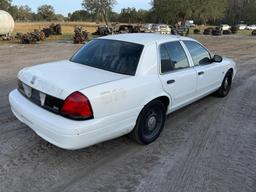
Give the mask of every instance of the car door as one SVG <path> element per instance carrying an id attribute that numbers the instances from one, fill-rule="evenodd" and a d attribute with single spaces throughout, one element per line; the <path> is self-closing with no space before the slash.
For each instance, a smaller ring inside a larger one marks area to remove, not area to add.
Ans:
<path id="1" fill-rule="evenodd" d="M 197 76 L 196 72 L 191 65 L 187 56 L 187 54 L 179 41 L 173 41 L 175 42 L 170 42 L 163 44 L 159 46 L 161 62 L 160 63 L 160 77 L 164 90 L 170 95 L 172 99 L 172 103 L 171 110 L 173 111 L 189 103 L 195 96 L 196 92 L 196 88 Z"/>
<path id="2" fill-rule="evenodd" d="M 187 41 L 183 41 L 183 42 L 187 48 L 192 58 L 194 65 L 194 67 L 197 73 L 197 95 L 199 96 L 204 95 L 217 89 L 221 84 L 222 78 L 223 76 L 221 63 L 218 63 L 212 62 L 210 52 L 200 44 L 194 41 L 186 40 Z"/>

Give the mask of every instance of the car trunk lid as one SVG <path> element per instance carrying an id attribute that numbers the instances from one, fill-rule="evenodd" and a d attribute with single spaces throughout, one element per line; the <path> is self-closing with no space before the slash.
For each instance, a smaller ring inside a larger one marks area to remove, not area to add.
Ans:
<path id="1" fill-rule="evenodd" d="M 37 90 L 50 95 L 64 100 L 68 96 L 72 93 L 86 88 L 109 82 L 129 77 L 128 75 L 124 75 L 106 71 L 99 69 L 76 63 L 67 60 L 46 64 L 39 65 L 24 69 L 19 74 L 17 78 L 27 85 Z"/>

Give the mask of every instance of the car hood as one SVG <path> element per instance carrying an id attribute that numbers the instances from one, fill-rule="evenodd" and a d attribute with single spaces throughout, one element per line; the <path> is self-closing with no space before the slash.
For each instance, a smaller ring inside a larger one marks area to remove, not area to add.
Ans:
<path id="1" fill-rule="evenodd" d="M 33 88 L 50 95 L 62 99 L 64 99 L 72 93 L 90 87 L 109 82 L 129 77 L 128 75 L 124 75 L 106 71 L 99 69 L 76 63 L 67 60 L 39 65 L 27 68 L 25 68 L 19 72 L 18 77 L 19 80 Z"/>

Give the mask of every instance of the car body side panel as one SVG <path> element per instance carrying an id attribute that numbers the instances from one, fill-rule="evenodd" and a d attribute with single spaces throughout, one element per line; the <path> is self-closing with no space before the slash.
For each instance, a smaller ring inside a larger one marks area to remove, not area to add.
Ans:
<path id="1" fill-rule="evenodd" d="M 224 65 L 221 63 L 214 63 L 210 64 L 199 66 L 194 67 L 198 75 L 197 76 L 197 89 L 196 91 L 198 96 L 199 96 L 213 90 L 215 90 L 219 87 L 220 87 L 222 80 L 225 74 L 225 72 L 222 65 Z M 201 76 L 200 73 L 203 73 Z"/>
<path id="2" fill-rule="evenodd" d="M 95 119 L 127 111 L 136 108 L 142 109 L 146 104 L 157 97 L 162 96 L 168 95 L 163 90 L 161 84 L 159 80 L 158 75 L 150 75 L 145 77 L 133 77 L 127 78 L 97 86 L 88 88 L 80 91 L 88 97 L 90 101 L 92 106 Z M 138 112 L 137 116 L 140 114 Z"/>
<path id="3" fill-rule="evenodd" d="M 184 49 L 184 46 L 181 41 L 177 41 L 180 42 L 184 50 L 187 57 L 187 60 L 189 64 L 189 67 L 184 69 L 179 70 L 175 70 L 164 74 L 160 73 L 161 69 L 161 61 L 160 46 L 163 44 L 167 43 L 167 42 L 165 42 L 158 44 L 157 52 L 158 58 L 159 79 L 160 79 L 164 90 L 167 92 L 172 99 L 172 102 L 169 110 L 171 111 L 175 110 L 181 106 L 185 105 L 190 102 L 190 100 L 196 97 L 196 83 L 197 79 L 196 72 L 193 67 L 192 65 L 191 58 L 190 58 L 186 49 Z M 166 83 L 171 80 L 174 80 L 175 82 L 171 84 Z M 169 44 L 169 42 L 174 42 L 172 41 L 168 41 Z"/>
<path id="4" fill-rule="evenodd" d="M 196 96 L 196 84 L 197 78 L 195 70 L 193 68 L 189 68 L 187 69 L 175 71 L 171 73 L 163 74 L 160 77 L 164 89 L 172 98 L 172 109 L 178 108 L 181 105 L 183 105 L 187 103 Z M 171 80 L 176 82 L 170 84 L 166 83 Z"/>
<path id="5" fill-rule="evenodd" d="M 144 76 L 157 74 L 159 73 L 158 68 L 158 63 L 157 48 L 157 44 L 155 43 L 151 43 L 144 47 L 144 48 L 140 62 L 138 67 L 137 70 L 136 76 Z"/>

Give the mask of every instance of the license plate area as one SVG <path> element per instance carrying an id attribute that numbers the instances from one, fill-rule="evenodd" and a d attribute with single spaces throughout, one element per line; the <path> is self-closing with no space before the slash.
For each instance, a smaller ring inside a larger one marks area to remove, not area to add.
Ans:
<path id="1" fill-rule="evenodd" d="M 24 83 L 19 80 L 18 81 L 18 89 L 22 95 L 23 95 L 29 100 L 35 104 L 51 112 L 59 114 L 64 102 L 64 101 L 60 99 L 47 94 L 31 87 Z"/>

